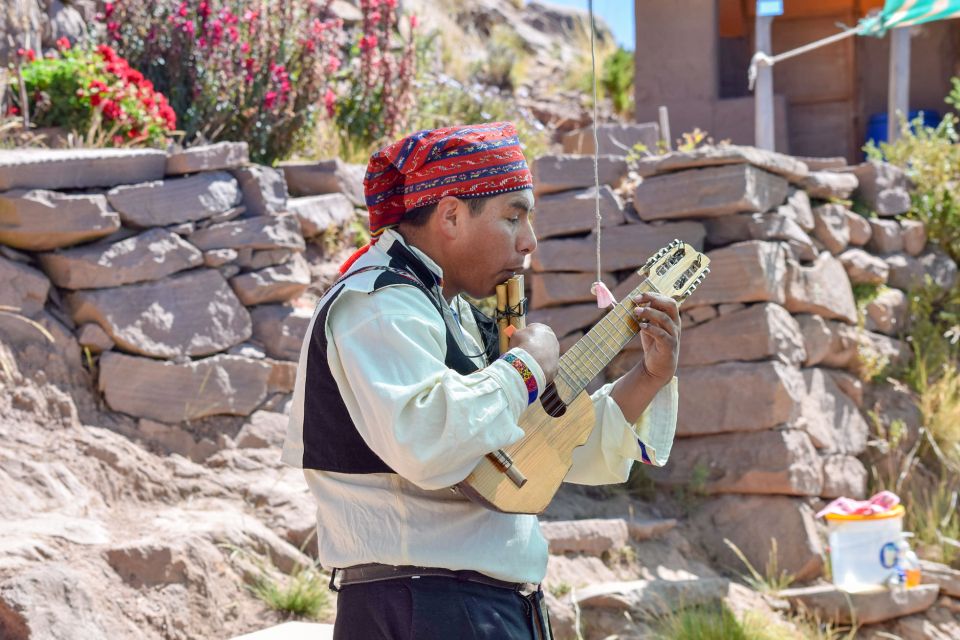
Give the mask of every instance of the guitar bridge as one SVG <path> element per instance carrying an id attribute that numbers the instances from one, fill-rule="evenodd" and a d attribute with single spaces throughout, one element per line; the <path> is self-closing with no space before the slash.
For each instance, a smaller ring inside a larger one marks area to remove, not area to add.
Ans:
<path id="1" fill-rule="evenodd" d="M 522 488 L 527 481 L 527 479 L 520 470 L 516 467 L 514 462 L 510 456 L 502 450 L 498 450 L 487 455 L 487 456 L 513 483 L 518 488 Z"/>

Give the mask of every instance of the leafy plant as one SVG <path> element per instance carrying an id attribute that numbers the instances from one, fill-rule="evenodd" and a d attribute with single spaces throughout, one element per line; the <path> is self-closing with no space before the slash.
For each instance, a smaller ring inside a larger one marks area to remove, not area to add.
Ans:
<path id="1" fill-rule="evenodd" d="M 12 113 L 28 109 L 31 123 L 43 127 L 61 127 L 96 141 L 100 146 L 121 146 L 132 144 L 164 145 L 176 129 L 176 116 L 163 94 L 156 91 L 152 83 L 107 45 L 101 45 L 94 49 L 72 49 L 67 42 L 62 42 L 59 53 L 41 59 L 27 53 L 19 71 L 26 89 L 27 103 L 17 93 L 12 97 Z"/>
<path id="2" fill-rule="evenodd" d="M 634 93 L 634 76 L 635 62 L 633 53 L 619 47 L 603 61 L 600 83 L 604 90 L 605 95 L 609 96 L 616 113 L 625 117 L 633 117 Z"/>
<path id="3" fill-rule="evenodd" d="M 184 131 L 185 141 L 243 140 L 249 142 L 252 161 L 269 163 L 289 155 L 302 145 L 316 119 L 333 110 L 337 99 L 326 79 L 340 68 L 339 44 L 343 34 L 342 23 L 328 8 L 332 0 L 293 0 L 273 4 L 262 0 L 162 0 L 144 3 L 137 0 L 112 0 L 98 17 L 106 39 L 160 90 L 167 95 Z"/>
<path id="4" fill-rule="evenodd" d="M 765 571 L 762 575 L 752 564 L 735 543 L 724 537 L 724 542 L 741 561 L 748 570 L 748 574 L 742 576 L 750 587 L 759 592 L 773 595 L 790 586 L 796 578 L 785 570 L 779 570 L 779 559 L 777 540 L 771 537 L 771 545 L 768 555 L 768 560 L 765 567 Z"/>
<path id="5" fill-rule="evenodd" d="M 725 604 L 715 604 L 686 607 L 661 617 L 657 622 L 653 638 L 668 640 L 800 640 L 804 637 L 784 625 L 771 625 L 769 621 L 752 612 L 747 612 L 742 618 L 738 618 Z"/>
<path id="6" fill-rule="evenodd" d="M 494 86 L 502 90 L 512 91 L 522 83 L 525 75 L 525 65 L 526 54 L 522 40 L 514 29 L 506 25 L 495 25 L 491 30 L 489 37 L 486 41 L 486 54 L 483 61 L 474 63 L 471 74 L 474 80 L 481 83 Z"/>

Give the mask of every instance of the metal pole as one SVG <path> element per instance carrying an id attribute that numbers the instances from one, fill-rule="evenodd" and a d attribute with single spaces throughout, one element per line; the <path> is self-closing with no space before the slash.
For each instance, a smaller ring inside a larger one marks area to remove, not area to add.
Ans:
<path id="1" fill-rule="evenodd" d="M 755 139 L 754 143 L 757 148 L 773 151 L 775 146 L 774 124 L 773 71 L 772 67 L 760 64 L 758 68 L 755 95 Z M 755 25 L 755 45 L 756 51 L 772 54 L 772 40 L 771 29 L 773 17 L 757 15 Z"/>
<path id="2" fill-rule="evenodd" d="M 887 140 L 891 143 L 900 136 L 900 129 L 899 120 L 900 116 L 909 117 L 910 59 L 910 26 L 890 29 L 890 56 L 888 86 L 888 117 Z"/>

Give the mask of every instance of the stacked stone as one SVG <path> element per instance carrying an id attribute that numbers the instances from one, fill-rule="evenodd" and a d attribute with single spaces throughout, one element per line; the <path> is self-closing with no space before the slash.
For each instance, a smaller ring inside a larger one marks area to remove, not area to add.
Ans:
<path id="1" fill-rule="evenodd" d="M 640 282 L 630 271 L 674 236 L 708 253 L 712 274 L 684 307 L 679 376 L 681 398 L 677 437 L 669 464 L 652 475 L 665 485 L 692 485 L 712 497 L 695 515 L 707 532 L 704 541 L 726 566 L 739 565 L 723 538 L 732 539 L 756 567 L 766 565 L 771 537 L 779 541 L 781 567 L 803 580 L 820 575 L 823 551 L 812 516 L 823 498 L 864 497 L 867 473 L 857 456 L 865 452 L 869 427 L 862 414 L 864 386 L 860 378 L 865 361 L 903 362 L 910 350 L 896 336 L 903 331 L 908 306 L 904 291 L 929 276 L 943 286 L 951 286 L 957 268 L 946 256 L 928 249 L 922 223 L 893 219 L 910 207 L 903 174 L 887 164 L 871 163 L 838 170 L 811 171 L 803 161 L 784 155 L 729 145 L 642 159 L 637 166 L 640 181 L 622 204 L 614 192 L 627 173 L 622 159 L 601 156 L 603 239 L 600 256 L 618 300 Z M 555 156 L 537 160 L 539 198 L 537 228 L 544 236 L 533 260 L 531 320 L 549 322 L 567 348 L 604 313 L 591 300 L 589 285 L 596 277 L 594 240 L 591 234 L 559 239 L 560 234 L 584 233 L 592 224 L 592 157 Z M 635 364 L 641 349 L 636 339 L 607 368 L 611 380 Z M 886 285 L 859 315 L 852 284 Z M 881 216 L 868 219 L 847 208 L 852 196 Z"/>
<path id="2" fill-rule="evenodd" d="M 20 150 L 0 153 L 0 240 L 6 258 L 0 258 L 0 269 L 14 285 L 0 296 L 0 303 L 18 307 L 28 316 L 53 315 L 74 330 L 80 345 L 99 357 L 99 386 L 110 408 L 148 421 L 152 429 L 214 415 L 247 415 L 292 391 L 296 362 L 312 308 L 293 304 L 311 284 L 311 270 L 304 256 L 308 241 L 332 227 L 340 228 L 355 216 L 352 202 L 341 194 L 289 199 L 282 171 L 249 163 L 246 143 L 222 143 L 169 154 L 153 150 Z"/>

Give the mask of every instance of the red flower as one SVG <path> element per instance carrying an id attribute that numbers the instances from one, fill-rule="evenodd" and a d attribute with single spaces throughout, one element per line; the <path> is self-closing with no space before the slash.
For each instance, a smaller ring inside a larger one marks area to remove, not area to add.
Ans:
<path id="1" fill-rule="evenodd" d="M 119 135 L 115 135 L 112 139 L 114 144 L 118 146 L 122 145 L 124 143 L 124 139 L 123 137 Z"/>
<path id="2" fill-rule="evenodd" d="M 20 114 L 20 112 L 19 108 L 13 105 L 10 105 L 7 110 L 7 114 L 11 116 L 15 116 Z"/>
<path id="3" fill-rule="evenodd" d="M 99 45 L 96 50 L 106 62 L 115 62 L 119 59 L 116 53 L 109 45 Z"/>
<path id="4" fill-rule="evenodd" d="M 178 8 L 177 14 L 181 17 L 186 17 L 188 14 L 187 2 L 181 2 Z"/>
<path id="5" fill-rule="evenodd" d="M 106 2 L 104 6 L 104 18 L 110 18 L 114 11 L 115 7 L 114 3 L 110 2 Z"/>
<path id="6" fill-rule="evenodd" d="M 265 94 L 264 101 L 264 107 L 267 109 L 272 109 L 275 104 L 279 95 L 274 91 L 270 91 Z"/>
<path id="7" fill-rule="evenodd" d="M 411 15 L 409 19 L 409 23 L 411 28 L 415 28 L 419 25 L 419 20 L 416 15 Z"/>
<path id="8" fill-rule="evenodd" d="M 236 42 L 239 38 L 239 33 L 238 29 L 234 26 L 230 26 L 228 29 L 228 36 L 231 42 Z"/>
<path id="9" fill-rule="evenodd" d="M 71 49 L 71 44 L 69 39 L 65 36 L 56 40 L 56 44 L 57 48 L 61 51 L 65 51 Z"/>
<path id="10" fill-rule="evenodd" d="M 36 60 L 36 54 L 33 49 L 28 49 L 20 48 L 17 51 L 18 57 L 25 58 L 28 62 L 32 62 Z"/>
<path id="11" fill-rule="evenodd" d="M 106 118 L 114 120 L 118 119 L 123 115 L 123 111 L 119 104 L 112 100 L 108 99 L 104 99 L 102 103 L 102 109 L 103 113 Z"/>
<path id="12" fill-rule="evenodd" d="M 181 27 L 184 32 L 191 36 L 195 35 L 196 27 L 192 21 L 185 21 Z"/>
<path id="13" fill-rule="evenodd" d="M 376 47 L 378 40 L 377 36 L 374 34 L 370 34 L 365 36 L 361 37 L 359 44 L 361 50 L 364 51 Z"/>
<path id="14" fill-rule="evenodd" d="M 197 10 L 197 14 L 203 18 L 206 19 L 211 13 L 208 2 L 202 1 L 199 5 Z"/>

